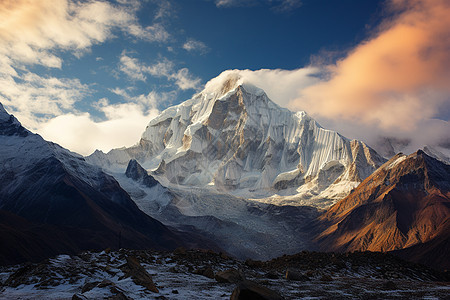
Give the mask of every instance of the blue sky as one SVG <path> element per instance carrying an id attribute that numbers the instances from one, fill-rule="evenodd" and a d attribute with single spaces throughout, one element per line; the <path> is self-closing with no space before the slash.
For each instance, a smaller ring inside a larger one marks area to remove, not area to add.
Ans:
<path id="1" fill-rule="evenodd" d="M 323 99 L 340 93 L 333 80 L 340 82 L 343 73 L 370 74 L 371 66 L 357 71 L 358 64 L 352 64 L 352 59 L 360 53 L 369 53 L 366 62 L 379 55 L 377 51 L 365 51 L 364 44 L 374 44 L 402 24 L 404 18 L 423 9 L 424 1 L 414 0 L 415 6 L 400 0 L 385 1 L 327 0 L 182 0 L 145 1 L 127 0 L 107 1 L 95 0 L 83 1 L 61 0 L 52 3 L 45 1 L 22 0 L 1 2 L 0 9 L 1 48 L 0 53 L 0 101 L 28 127 L 44 136 L 82 154 L 88 154 L 97 148 L 107 151 L 113 147 L 129 146 L 137 142 L 148 121 L 163 109 L 188 99 L 202 88 L 207 81 L 228 69 L 253 70 L 252 80 L 263 87 L 274 101 L 293 110 L 306 109 L 323 124 L 353 137 L 374 140 L 377 136 L 389 134 L 401 138 L 412 138 L 412 128 L 423 127 L 436 132 L 431 142 L 445 141 L 448 127 L 448 90 L 442 87 L 448 80 L 445 70 L 430 70 L 445 79 L 443 83 L 435 78 L 426 78 L 416 83 L 415 78 L 403 83 L 373 92 L 357 80 L 358 75 L 348 76 L 340 86 L 354 85 L 358 95 L 345 95 L 344 104 L 347 98 L 365 105 L 353 112 L 321 108 L 334 106 Z M 440 6 L 443 11 L 449 8 L 443 1 L 432 0 L 429 9 Z M 418 117 L 410 117 L 412 110 L 401 108 L 409 105 L 421 110 Z M 374 103 L 381 103 L 374 113 L 361 113 L 365 107 L 372 109 Z M 429 105 L 416 99 L 430 95 L 434 97 Z M 283 91 L 273 85 L 276 80 L 287 82 Z M 415 39 L 412 39 L 433 49 L 433 41 Z M 371 98 L 374 94 L 390 95 L 391 100 Z M 388 72 L 401 76 L 405 70 L 399 68 Z M 314 87 L 327 91 L 326 95 L 318 94 Z M 361 125 L 359 131 L 352 130 L 356 121 Z M 421 23 L 414 23 L 413 29 L 421 29 Z M 298 87 L 312 87 L 303 93 Z M 406 49 L 395 57 L 412 52 Z M 376 71 L 383 78 L 384 68 Z M 393 111 L 393 117 L 386 116 L 386 111 Z M 404 115 L 399 119 L 395 107 Z"/>

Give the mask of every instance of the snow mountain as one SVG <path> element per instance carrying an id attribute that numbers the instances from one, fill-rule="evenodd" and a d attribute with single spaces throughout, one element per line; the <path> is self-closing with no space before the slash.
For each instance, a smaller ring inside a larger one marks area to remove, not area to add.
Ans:
<path id="1" fill-rule="evenodd" d="M 323 128 L 305 112 L 301 111 L 295 113 L 279 106 L 270 100 L 264 91 L 245 81 L 234 72 L 224 72 L 206 85 L 204 90 L 189 100 L 165 110 L 150 122 L 136 145 L 129 148 L 114 149 L 107 153 L 96 151 L 85 160 L 102 167 L 110 173 L 123 173 L 131 159 L 135 159 L 146 170 L 165 186 L 188 189 L 195 187 L 271 204 L 308 205 L 327 207 L 345 196 L 363 180 L 385 162 L 383 158 L 361 141 L 347 139 L 338 133 Z"/>

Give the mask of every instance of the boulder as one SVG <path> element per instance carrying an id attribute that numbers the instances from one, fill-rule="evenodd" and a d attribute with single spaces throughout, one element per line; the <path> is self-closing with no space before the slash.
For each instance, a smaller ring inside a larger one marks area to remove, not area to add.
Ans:
<path id="1" fill-rule="evenodd" d="M 213 271 L 211 267 L 207 267 L 203 272 L 202 275 L 209 278 L 214 279 L 215 277 L 214 271 Z"/>
<path id="2" fill-rule="evenodd" d="M 105 279 L 96 286 L 100 288 L 101 288 L 109 286 L 113 286 L 115 285 L 114 282 L 111 281 L 107 279 Z"/>
<path id="3" fill-rule="evenodd" d="M 87 298 L 83 296 L 78 294 L 74 294 L 71 299 L 74 300 L 86 300 Z"/>
<path id="4" fill-rule="evenodd" d="M 125 273 L 125 277 L 131 277 L 134 283 L 142 286 L 146 288 L 152 292 L 158 293 L 159 291 L 153 281 L 151 276 L 141 265 L 136 257 L 132 256 L 126 256 L 126 264 L 122 267 L 122 271 Z"/>
<path id="5" fill-rule="evenodd" d="M 84 293 L 89 291 L 96 287 L 97 287 L 100 282 L 96 281 L 92 282 L 89 282 L 85 283 L 83 287 L 82 286 L 82 291 L 80 292 Z"/>
<path id="6" fill-rule="evenodd" d="M 296 281 L 310 281 L 310 278 L 307 276 L 299 272 L 289 269 L 286 272 L 285 278 L 289 280 Z"/>
<path id="7" fill-rule="evenodd" d="M 270 271 L 266 273 L 265 276 L 266 278 L 271 279 L 278 279 L 279 277 L 279 275 L 274 271 Z"/>
<path id="8" fill-rule="evenodd" d="M 205 267 L 207 268 L 203 268 L 195 269 L 192 273 L 199 275 L 202 275 L 209 278 L 214 279 L 215 277 L 214 272 L 211 267 Z"/>
<path id="9" fill-rule="evenodd" d="M 281 295 L 274 291 L 266 287 L 260 285 L 252 281 L 245 280 L 238 284 L 238 285 L 233 291 L 232 296 L 231 294 L 230 300 L 279 300 L 284 298 Z"/>
<path id="10" fill-rule="evenodd" d="M 216 273 L 215 277 L 216 281 L 220 282 L 221 283 L 238 283 L 244 280 L 245 279 L 242 273 L 238 270 L 231 268 L 233 269 L 224 270 L 226 271 Z"/>

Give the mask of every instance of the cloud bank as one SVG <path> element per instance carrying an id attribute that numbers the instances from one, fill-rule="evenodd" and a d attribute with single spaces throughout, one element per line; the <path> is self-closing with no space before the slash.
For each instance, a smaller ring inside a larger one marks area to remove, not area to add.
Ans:
<path id="1" fill-rule="evenodd" d="M 146 81 L 146 74 L 156 77 L 163 77 L 170 81 L 173 81 L 181 90 L 194 89 L 199 89 L 201 80 L 199 78 L 192 76 L 187 68 L 176 70 L 175 69 L 174 63 L 166 59 L 162 59 L 157 63 L 152 65 L 148 65 L 141 62 L 138 59 L 131 57 L 124 51 L 121 55 L 119 69 L 123 72 L 130 78 L 134 80 Z"/>
<path id="2" fill-rule="evenodd" d="M 425 145 L 450 145 L 450 17 L 450 2 L 445 0 L 392 0 L 386 4 L 389 14 L 371 37 L 349 51 L 344 58 L 331 65 L 319 65 L 290 71 L 282 70 L 235 70 L 246 80 L 264 89 L 273 101 L 292 110 L 304 110 L 315 117 L 324 127 L 336 130 L 349 137 L 361 139 L 377 148 L 381 137 L 390 137 L 409 141 L 409 145 L 404 151 L 414 151 Z"/>
<path id="3" fill-rule="evenodd" d="M 107 152 L 111 149 L 118 148 L 135 144 L 139 139 L 143 130 L 150 119 L 158 115 L 159 111 L 155 108 L 145 111 L 140 104 L 132 103 L 126 103 L 113 105 L 103 101 L 99 108 L 107 115 L 107 120 L 103 121 L 95 121 L 88 113 L 76 114 L 69 113 L 53 118 L 47 122 L 40 128 L 39 133 L 46 139 L 55 142 L 81 154 L 87 155 L 98 149 Z M 67 134 L 61 132 L 62 127 Z"/>
<path id="4" fill-rule="evenodd" d="M 400 128 L 406 131 L 416 129 L 417 124 L 436 115 L 440 109 L 449 105 L 450 89 L 450 17 L 450 2 L 445 0 L 394 0 L 389 3 L 389 8 L 394 15 L 383 23 L 373 37 L 362 43 L 354 49 L 344 58 L 326 69 L 328 79 L 303 90 L 301 96 L 291 101 L 288 107 L 308 110 L 311 114 L 316 114 L 329 118 L 359 121 L 366 124 L 376 125 L 384 129 Z"/>

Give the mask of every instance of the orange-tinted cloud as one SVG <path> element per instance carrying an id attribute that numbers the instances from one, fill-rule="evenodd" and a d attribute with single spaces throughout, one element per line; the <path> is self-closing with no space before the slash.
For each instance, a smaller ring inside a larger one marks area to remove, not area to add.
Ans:
<path id="1" fill-rule="evenodd" d="M 391 0 L 388 4 L 392 17 L 381 24 L 374 36 L 356 47 L 344 58 L 332 66 L 327 67 L 330 78 L 305 89 L 299 97 L 289 103 L 289 107 L 296 110 L 302 109 L 321 117 L 356 121 L 368 124 L 375 124 L 385 129 L 394 128 L 409 130 L 421 121 L 435 116 L 441 107 L 450 106 L 450 0 Z"/>

